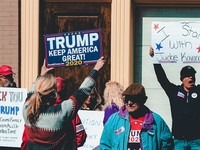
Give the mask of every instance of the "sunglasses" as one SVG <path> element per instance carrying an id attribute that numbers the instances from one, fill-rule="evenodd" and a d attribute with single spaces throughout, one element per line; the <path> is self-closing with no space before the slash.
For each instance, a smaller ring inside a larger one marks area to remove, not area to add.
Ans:
<path id="1" fill-rule="evenodd" d="M 129 102 L 127 101 L 131 101 L 133 103 L 141 103 L 141 97 L 136 96 L 132 96 L 126 95 L 124 99 L 124 102 L 127 103 Z"/>

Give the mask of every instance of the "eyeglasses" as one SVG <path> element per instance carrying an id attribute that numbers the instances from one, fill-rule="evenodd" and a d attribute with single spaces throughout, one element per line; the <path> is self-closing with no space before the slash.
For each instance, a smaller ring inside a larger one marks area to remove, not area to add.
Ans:
<path id="1" fill-rule="evenodd" d="M 3 78 L 5 81 L 10 82 L 10 80 L 4 76 L 2 75 L 0 75 L 0 78 Z"/>
<path id="2" fill-rule="evenodd" d="M 93 93 L 88 96 L 91 98 L 95 98 L 96 96 L 96 94 L 93 94 Z"/>
<path id="3" fill-rule="evenodd" d="M 0 75 L 0 77 L 6 79 L 6 77 L 2 75 Z"/>

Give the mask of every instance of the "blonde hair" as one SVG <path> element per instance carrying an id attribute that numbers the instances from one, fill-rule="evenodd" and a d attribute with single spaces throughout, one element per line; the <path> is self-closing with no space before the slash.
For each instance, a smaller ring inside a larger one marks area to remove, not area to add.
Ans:
<path id="1" fill-rule="evenodd" d="M 55 90 L 56 90 L 56 81 L 52 74 L 46 74 L 44 75 L 39 77 L 35 84 L 34 94 L 30 97 L 29 102 L 27 109 L 27 118 L 29 122 L 33 125 L 36 123 L 40 113 L 40 109 L 44 102 L 42 102 L 41 96 L 43 96 L 47 95 Z"/>
<path id="2" fill-rule="evenodd" d="M 120 108 L 122 105 L 123 107 L 124 102 L 123 104 L 122 94 L 124 90 L 124 87 L 117 82 L 115 81 L 108 81 L 106 84 L 106 86 L 104 90 L 104 101 L 105 99 L 104 111 L 107 107 L 111 107 L 111 103 L 113 102 L 114 103 Z"/>

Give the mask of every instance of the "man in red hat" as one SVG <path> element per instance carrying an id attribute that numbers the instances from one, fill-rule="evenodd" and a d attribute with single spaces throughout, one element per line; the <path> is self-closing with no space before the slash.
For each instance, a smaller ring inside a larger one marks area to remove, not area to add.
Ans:
<path id="1" fill-rule="evenodd" d="M 3 65 L 1 66 L 0 67 L 0 87 L 16 87 L 16 83 L 14 81 L 13 74 L 16 74 L 14 73 L 13 73 L 12 69 L 13 68 L 7 65 Z"/>
<path id="2" fill-rule="evenodd" d="M 12 69 L 13 68 L 7 65 L 3 65 L 1 66 L 0 67 L 0 87 L 16 87 L 16 83 L 14 81 L 13 74 L 16 74 L 14 73 L 13 73 Z M 0 147 L 1 150 L 18 150 L 21 148 L 17 148 L 11 147 L 13 148 L 9 147 Z"/>

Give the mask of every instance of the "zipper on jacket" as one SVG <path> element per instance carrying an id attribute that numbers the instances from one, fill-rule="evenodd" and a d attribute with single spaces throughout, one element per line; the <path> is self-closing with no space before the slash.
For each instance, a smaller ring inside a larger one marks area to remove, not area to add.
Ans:
<path id="1" fill-rule="evenodd" d="M 189 97 L 189 93 L 187 93 L 187 104 L 189 102 L 188 97 Z"/>

